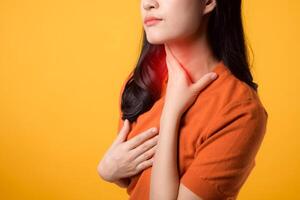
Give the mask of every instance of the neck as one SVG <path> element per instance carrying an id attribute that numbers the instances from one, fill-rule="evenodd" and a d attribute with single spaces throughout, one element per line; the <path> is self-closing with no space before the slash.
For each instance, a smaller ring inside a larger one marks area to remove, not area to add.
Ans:
<path id="1" fill-rule="evenodd" d="M 177 59 L 189 74 L 189 75 L 193 82 L 198 80 L 205 74 L 212 71 L 218 62 L 218 60 L 214 57 L 210 47 L 205 33 L 207 31 L 200 31 L 202 32 L 196 36 L 198 37 L 191 37 L 183 41 L 175 41 L 167 42 L 167 44 L 170 48 L 172 52 Z"/>

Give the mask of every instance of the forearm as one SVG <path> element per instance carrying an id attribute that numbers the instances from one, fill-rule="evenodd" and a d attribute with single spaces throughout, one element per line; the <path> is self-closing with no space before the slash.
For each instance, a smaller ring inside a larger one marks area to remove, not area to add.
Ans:
<path id="1" fill-rule="evenodd" d="M 162 113 L 160 123 L 159 137 L 156 152 L 154 157 L 154 161 L 152 169 L 150 189 L 150 199 L 157 200 L 170 200 L 177 199 L 179 183 L 178 171 L 177 160 L 177 152 L 178 132 L 178 128 L 180 121 L 180 115 L 170 112 L 170 110 L 165 109 Z"/>

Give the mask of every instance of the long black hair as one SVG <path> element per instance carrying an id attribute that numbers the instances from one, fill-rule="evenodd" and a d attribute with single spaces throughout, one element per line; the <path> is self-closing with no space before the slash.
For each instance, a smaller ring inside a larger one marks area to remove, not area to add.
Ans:
<path id="1" fill-rule="evenodd" d="M 222 60 L 236 78 L 246 83 L 257 92 L 258 85 L 253 80 L 253 78 L 249 68 L 249 61 L 242 20 L 241 5 L 241 0 L 216 0 L 217 5 L 211 13 L 208 19 L 207 29 L 208 41 L 214 55 L 218 60 Z M 147 41 L 145 31 L 143 31 L 143 40 L 142 49 L 137 63 L 124 87 L 121 98 L 121 104 L 122 118 L 123 120 L 127 119 L 131 122 L 135 121 L 139 115 L 149 110 L 157 99 L 160 97 L 160 88 L 163 78 L 167 74 L 167 69 L 165 61 L 165 55 L 164 44 L 155 45 L 151 44 Z"/>

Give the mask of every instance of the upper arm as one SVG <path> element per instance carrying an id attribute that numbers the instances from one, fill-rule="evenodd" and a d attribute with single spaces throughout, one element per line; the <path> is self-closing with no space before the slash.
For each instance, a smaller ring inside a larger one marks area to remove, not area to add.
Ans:
<path id="1" fill-rule="evenodd" d="M 260 146 L 265 132 L 267 115 L 263 107 L 254 100 L 248 100 L 242 102 L 234 103 L 224 107 L 208 125 L 206 137 L 202 143 L 196 145 L 196 151 L 194 159 L 181 178 L 180 183 L 181 196 L 185 195 L 189 195 L 189 191 L 182 186 L 183 185 L 200 198 L 207 200 L 235 199 L 241 187 L 255 165 L 255 156 Z"/>

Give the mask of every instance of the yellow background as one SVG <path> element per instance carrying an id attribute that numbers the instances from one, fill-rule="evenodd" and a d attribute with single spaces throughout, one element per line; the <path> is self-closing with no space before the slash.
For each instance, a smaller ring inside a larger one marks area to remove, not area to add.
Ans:
<path id="1" fill-rule="evenodd" d="M 137 60 L 141 38 L 142 25 L 140 20 L 139 1 L 53 0 L 0 0 L 0 200 L 72 200 L 127 199 L 126 190 L 100 180 L 95 167 L 116 136 L 118 117 L 118 98 L 120 87 L 125 77 L 133 68 Z M 281 1 L 277 0 L 248 0 L 244 2 L 245 30 L 254 53 L 253 70 L 254 79 L 258 83 L 261 99 L 269 114 L 267 133 L 257 157 L 256 166 L 239 194 L 239 200 L 300 199 L 299 188 L 300 149 L 299 96 L 300 87 L 299 51 L 299 36 L 300 4 L 298 0 Z"/>

